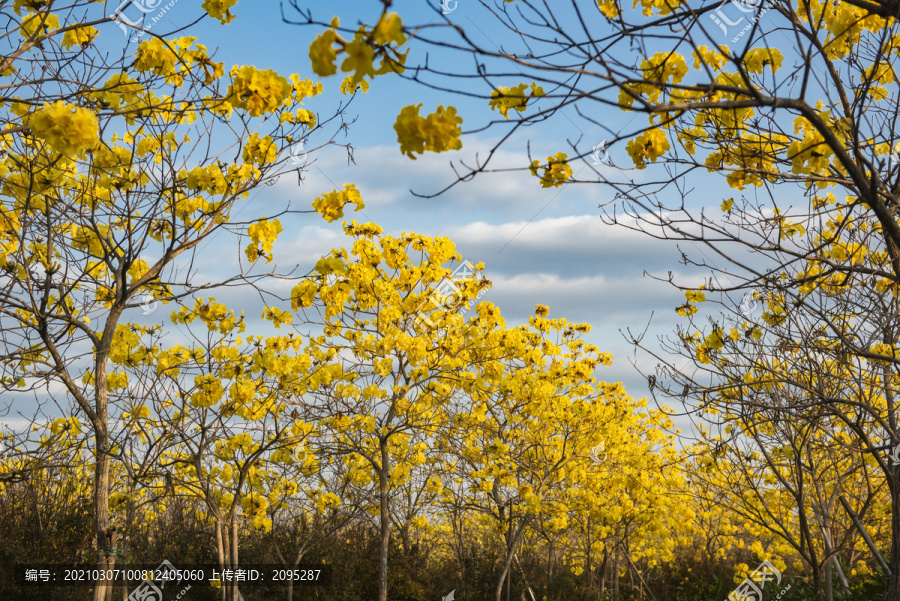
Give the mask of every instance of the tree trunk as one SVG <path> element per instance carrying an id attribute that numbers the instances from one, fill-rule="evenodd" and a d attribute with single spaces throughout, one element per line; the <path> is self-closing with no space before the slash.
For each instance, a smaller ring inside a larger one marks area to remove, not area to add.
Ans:
<path id="1" fill-rule="evenodd" d="M 112 570 L 115 565 L 116 533 L 109 523 L 109 497 L 110 443 L 108 425 L 109 421 L 107 384 L 108 384 L 107 362 L 115 329 L 124 307 L 124 301 L 112 307 L 105 324 L 103 334 L 95 351 L 94 360 L 95 383 L 94 388 L 94 415 L 91 421 L 94 430 L 96 458 L 94 488 L 95 522 L 95 531 L 98 556 L 98 570 Z M 112 601 L 112 582 L 106 581 L 95 585 L 93 601 Z"/>
<path id="2" fill-rule="evenodd" d="M 891 518 L 891 530 L 892 536 L 890 557 L 888 561 L 889 565 L 890 573 L 883 601 L 900 601 L 900 493 L 895 486 L 891 492 L 891 501 L 892 505 Z M 896 465 L 890 468 L 896 475 L 897 469 Z"/>
<path id="3" fill-rule="evenodd" d="M 587 543 L 586 556 L 586 578 L 588 591 L 593 590 L 593 581 L 592 546 L 590 524 L 590 517 L 587 518 L 586 539 Z"/>
<path id="4" fill-rule="evenodd" d="M 512 558 L 512 554 L 509 552 L 504 565 L 504 568 L 499 579 L 495 593 L 495 597 L 496 601 L 501 601 L 504 582 L 508 580 Z M 507 586 L 507 594 L 509 594 L 509 586 Z"/>
<path id="5" fill-rule="evenodd" d="M 228 563 L 225 556 L 225 551 L 226 543 L 224 537 L 221 519 L 216 519 L 216 554 L 220 575 Z M 221 589 L 223 601 L 225 598 L 226 590 L 223 582 Z"/>
<path id="6" fill-rule="evenodd" d="M 381 468 L 379 472 L 380 507 L 380 532 L 381 536 L 380 547 L 379 580 L 379 601 L 387 601 L 388 577 L 388 561 L 390 530 L 390 522 L 388 498 L 388 481 L 390 470 L 390 460 L 386 437 L 380 441 L 381 453 Z"/>
<path id="7" fill-rule="evenodd" d="M 601 581 L 600 584 L 600 588 L 599 599 L 605 599 L 607 576 L 607 569 L 609 557 L 610 556 L 608 548 L 604 545 L 603 559 L 601 560 L 601 564 L 598 569 Z"/>
<path id="8" fill-rule="evenodd" d="M 811 563 L 812 575 L 815 597 L 817 600 L 821 600 L 823 597 L 824 586 L 823 581 L 822 570 L 815 555 L 815 552 L 811 544 L 810 549 L 810 554 L 813 559 Z"/>
<path id="9" fill-rule="evenodd" d="M 230 561 L 232 569 L 237 569 L 239 564 L 238 549 L 238 528 L 236 510 L 230 517 L 231 522 L 230 553 Z M 232 580 L 231 584 L 229 601 L 239 601 L 240 597 L 237 580 Z"/>
<path id="10" fill-rule="evenodd" d="M 95 467 L 94 495 L 95 515 L 95 526 L 97 553 L 97 566 L 99 570 L 110 570 L 115 568 L 115 554 L 116 534 L 114 528 L 110 528 L 108 500 L 109 494 L 109 479 L 110 459 L 107 453 L 109 449 L 109 437 L 105 426 L 107 419 L 105 401 L 105 397 L 102 402 L 98 398 L 98 403 L 102 408 L 98 415 L 102 427 L 95 427 L 95 442 L 97 455 Z M 94 590 L 93 601 L 111 601 L 112 587 L 110 582 L 104 581 L 98 581 Z"/>
<path id="11" fill-rule="evenodd" d="M 619 592 L 619 545 L 617 540 L 615 544 L 614 555 L 614 561 L 612 567 L 613 572 L 612 577 L 613 601 L 620 601 Z"/>
<path id="12" fill-rule="evenodd" d="M 513 517 L 511 508 L 510 506 L 508 528 L 505 537 L 507 545 L 507 550 L 504 568 L 499 579 L 496 591 L 496 601 L 501 601 L 504 580 L 506 580 L 507 586 L 507 601 L 509 597 L 511 586 L 511 565 L 514 555 L 514 550 L 518 543 L 520 536 L 524 530 L 527 520 L 523 518 L 520 522 L 517 530 L 513 532 Z M 500 519 L 504 520 L 504 509 L 501 505 L 500 512 Z"/>
<path id="13" fill-rule="evenodd" d="M 121 537 L 120 552 L 120 566 L 123 571 L 127 571 L 128 565 L 126 559 L 129 547 L 130 535 L 134 522 L 136 510 L 136 503 L 135 501 L 136 489 L 134 481 L 129 480 L 128 497 L 126 512 L 125 527 Z M 128 601 L 129 592 L 128 579 L 123 579 L 125 584 L 122 588 L 122 597 L 123 601 Z"/>
<path id="14" fill-rule="evenodd" d="M 294 582 L 292 577 L 288 583 L 288 588 L 287 601 L 293 601 L 293 586 Z M 301 561 L 304 555 L 304 550 L 300 549 L 294 562 L 292 566 L 295 570 Z"/>
<path id="15" fill-rule="evenodd" d="M 548 538 L 548 550 L 547 567 L 548 582 L 547 584 L 548 596 L 551 600 L 553 597 L 553 575 L 555 562 L 554 561 L 554 556 L 553 541 Z"/>

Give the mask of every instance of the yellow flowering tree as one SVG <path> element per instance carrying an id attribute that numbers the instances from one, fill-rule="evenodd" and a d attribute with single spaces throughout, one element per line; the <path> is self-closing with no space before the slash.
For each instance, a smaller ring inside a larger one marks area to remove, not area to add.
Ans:
<path id="1" fill-rule="evenodd" d="M 666 441 L 653 431 L 656 420 L 668 421 L 656 411 L 647 422 L 622 387 L 595 380 L 594 368 L 612 363 L 612 356 L 579 339 L 591 326 L 549 318 L 549 308 L 539 305 L 527 325 L 502 332 L 504 356 L 501 361 L 475 365 L 459 375 L 466 383 L 464 400 L 454 408 L 454 417 L 445 444 L 454 462 L 446 477 L 464 479 L 462 488 L 447 487 L 456 493 L 447 498 L 450 503 L 484 515 L 491 533 L 502 541 L 501 568 L 494 595 L 498 601 L 518 550 L 528 534 L 536 531 L 551 537 L 569 531 L 587 508 L 585 498 L 596 506 L 600 501 L 602 487 L 620 491 L 625 498 L 635 478 L 649 494 L 655 443 Z M 618 525 L 623 519 L 622 512 L 646 510 L 653 502 L 653 496 L 633 503 L 617 496 L 610 504 L 609 521 Z M 617 467 L 602 463 L 610 452 L 618 455 Z"/>
<path id="2" fill-rule="evenodd" d="M 323 334 L 310 339 L 309 354 L 319 368 L 311 377 L 309 392 L 321 414 L 318 426 L 329 440 L 328 447 L 348 468 L 347 477 L 360 487 L 373 487 L 378 500 L 373 512 L 377 515 L 380 533 L 379 599 L 387 599 L 388 552 L 392 526 L 391 501 L 402 489 L 418 479 L 416 472 L 429 463 L 428 439 L 448 423 L 447 396 L 456 384 L 456 373 L 472 360 L 471 353 L 490 351 L 478 322 L 497 324 L 497 318 L 479 311 L 479 317 L 470 324 L 456 311 L 473 303 L 479 291 L 489 284 L 475 274 L 459 284 L 455 305 L 433 303 L 439 286 L 448 284 L 451 270 L 444 265 L 460 258 L 449 239 L 407 234 L 397 237 L 383 235 L 380 226 L 346 221 L 343 228 L 352 243 L 349 249 L 336 249 L 317 263 L 315 275 L 301 281 L 292 291 L 292 308 L 301 314 L 303 323 L 315 324 Z"/>
<path id="3" fill-rule="evenodd" d="M 137 433 L 146 447 L 157 450 L 147 479 L 135 478 L 143 489 L 199 501 L 215 532 L 217 562 L 220 568 L 238 568 L 241 530 L 271 531 L 273 514 L 304 489 L 297 481 L 317 474 L 320 462 L 313 451 L 316 429 L 300 402 L 317 371 L 310 356 L 304 352 L 302 337 L 292 333 L 274 336 L 240 336 L 245 330 L 244 317 L 211 298 L 197 298 L 192 306 L 183 306 L 171 314 L 171 322 L 184 326 L 195 340 L 205 340 L 189 347 L 178 344 L 167 347 L 137 328 L 121 333 L 111 362 L 136 383 L 127 387 L 129 399 L 141 399 L 125 415 L 129 430 Z M 132 453 L 119 459 L 130 475 L 140 473 L 143 455 Z M 239 597 L 236 581 L 222 584 L 224 597 L 230 601 Z M 286 320 L 275 307 L 268 307 L 263 318 Z"/>

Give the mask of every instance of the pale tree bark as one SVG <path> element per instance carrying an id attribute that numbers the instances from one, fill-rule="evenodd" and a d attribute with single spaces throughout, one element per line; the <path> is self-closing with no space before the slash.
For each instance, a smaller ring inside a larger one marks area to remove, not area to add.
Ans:
<path id="1" fill-rule="evenodd" d="M 390 457 L 388 449 L 388 440 L 385 436 L 380 438 L 381 468 L 378 473 L 379 478 L 380 536 L 379 579 L 379 601 L 387 601 L 388 595 L 388 566 L 391 522 L 390 518 L 389 495 Z"/>

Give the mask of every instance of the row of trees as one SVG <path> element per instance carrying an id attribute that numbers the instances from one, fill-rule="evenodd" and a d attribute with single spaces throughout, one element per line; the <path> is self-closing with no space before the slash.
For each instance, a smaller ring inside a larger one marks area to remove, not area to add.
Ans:
<path id="1" fill-rule="evenodd" d="M 722 599 L 739 586 L 761 561 L 770 561 L 779 572 L 781 590 L 792 584 L 786 599 L 810 599 L 824 583 L 822 569 L 832 564 L 844 570 L 848 593 L 838 583 L 832 598 L 869 600 L 883 583 L 875 558 L 843 510 L 813 518 L 823 505 L 820 493 L 845 495 L 882 552 L 888 549 L 890 520 L 884 483 L 848 478 L 819 441 L 811 440 L 782 454 L 787 468 L 794 467 L 802 485 L 816 492 L 798 501 L 762 471 L 745 472 L 752 459 L 715 448 L 651 451 L 642 437 L 655 433 L 649 422 L 659 414 L 635 421 L 635 407 L 618 386 L 609 386 L 600 404 L 614 417 L 602 430 L 622 429 L 612 442 L 570 459 L 566 477 L 551 472 L 546 461 L 529 460 L 529 454 L 553 452 L 546 427 L 517 444 L 513 435 L 471 447 L 451 442 L 472 428 L 457 427 L 426 437 L 428 448 L 405 442 L 388 450 L 394 466 L 385 504 L 379 494 L 378 465 L 368 465 L 356 444 L 376 449 L 380 436 L 363 428 L 321 429 L 285 457 L 281 448 L 263 450 L 270 439 L 245 430 L 201 457 L 202 474 L 217 497 L 210 503 L 196 476 L 181 470 L 135 483 L 127 465 L 114 464 L 111 474 L 111 521 L 121 534 L 117 557 L 120 568 L 167 559 L 177 566 L 217 562 L 221 536 L 229 540 L 227 552 L 241 553 L 237 565 L 323 563 L 333 567 L 335 583 L 325 590 L 242 587 L 245 598 L 288 599 L 315 596 L 334 599 L 371 598 L 378 594 L 383 532 L 389 530 L 387 586 L 390 598 L 421 599 L 447 596 L 452 589 L 458 599 L 495 599 L 510 590 L 513 598 L 707 600 Z M 30 534 L 11 538 L 3 550 L 4 593 L 21 598 L 85 598 L 86 589 L 12 588 L 10 568 L 24 556 L 35 562 L 92 560 L 89 439 L 60 420 L 43 433 L 45 446 L 54 449 L 57 461 L 22 481 L 4 483 L 0 500 L 0 525 L 8 531 Z M 493 469 L 514 466 L 512 474 L 479 475 L 465 468 L 474 453 Z M 478 423 L 483 430 L 501 429 L 504 416 L 495 410 Z M 221 591 L 193 586 L 190 599 L 218 598 Z M 233 523 L 221 523 L 238 497 Z M 569 433 L 576 447 L 584 428 Z M 779 592 L 773 581 L 764 587 L 767 595 Z"/>

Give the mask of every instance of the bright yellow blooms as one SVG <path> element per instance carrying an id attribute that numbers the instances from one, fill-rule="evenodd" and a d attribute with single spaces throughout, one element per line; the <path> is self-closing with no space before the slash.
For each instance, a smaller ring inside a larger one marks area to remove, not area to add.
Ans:
<path id="1" fill-rule="evenodd" d="M 261 138 L 258 133 L 252 133 L 244 144 L 242 152 L 242 157 L 244 161 L 256 165 L 263 165 L 275 162 L 278 155 L 278 149 L 273 139 L 268 135 Z"/>
<path id="2" fill-rule="evenodd" d="M 229 102 L 238 108 L 246 110 L 251 116 L 256 117 L 275 111 L 288 100 L 294 89 L 287 79 L 270 69 L 263 71 L 251 66 L 234 67 L 231 72 L 231 82 L 226 96 Z"/>
<path id="3" fill-rule="evenodd" d="M 543 89 L 535 83 L 531 83 L 531 91 L 530 95 L 526 95 L 526 84 L 523 83 L 511 88 L 501 87 L 491 92 L 492 97 L 488 104 L 493 109 L 499 110 L 502 115 L 508 120 L 508 110 L 513 109 L 519 112 L 524 112 L 530 99 L 537 97 L 545 96 Z"/>
<path id="4" fill-rule="evenodd" d="M 261 256 L 266 257 L 267 262 L 271 262 L 273 258 L 272 253 L 273 244 L 283 229 L 279 219 L 266 220 L 268 219 L 249 225 L 247 233 L 253 243 L 246 248 L 245 253 L 251 263 L 256 261 Z"/>
<path id="5" fill-rule="evenodd" d="M 313 209 L 321 215 L 327 222 L 332 222 L 343 217 L 343 210 L 344 206 L 351 203 L 356 206 L 356 211 L 362 210 L 365 206 L 362 198 L 360 192 L 356 189 L 355 184 L 344 184 L 344 190 L 339 191 L 337 190 L 324 194 L 316 198 L 312 205 Z"/>
<path id="6" fill-rule="evenodd" d="M 546 158 L 547 164 L 543 167 L 538 160 L 534 160 L 529 168 L 533 176 L 538 176 L 539 169 L 543 169 L 540 179 L 541 186 L 545 188 L 558 187 L 572 177 L 573 171 L 571 166 L 568 162 L 566 153 L 560 152 Z"/>
<path id="7" fill-rule="evenodd" d="M 316 37 L 310 46 L 309 55 L 314 73 L 320 76 L 334 75 L 337 71 L 336 63 L 338 55 L 342 53 L 347 54 L 341 65 L 342 72 L 353 72 L 341 87 L 346 91 L 353 90 L 359 85 L 366 89 L 365 78 L 395 72 L 402 72 L 407 53 L 400 54 L 398 48 L 406 43 L 406 37 L 402 30 L 402 21 L 396 13 L 382 14 L 377 24 L 370 30 L 362 25 L 352 40 L 345 40 L 335 31 L 339 24 L 337 16 L 332 20 L 331 27 Z M 380 57 L 382 61 L 376 69 L 374 62 Z"/>
<path id="8" fill-rule="evenodd" d="M 309 55 L 313 71 L 317 75 L 323 77 L 334 75 L 337 71 L 336 63 L 337 57 L 337 51 L 334 47 L 336 41 L 338 37 L 336 31 L 330 29 L 317 36 L 310 46 Z"/>
<path id="9" fill-rule="evenodd" d="M 415 105 L 410 105 L 403 108 L 398 116 L 394 126 L 401 151 L 412 159 L 416 159 L 415 154 L 422 154 L 426 151 L 439 152 L 462 149 L 462 143 L 460 139 L 462 118 L 457 116 L 456 108 L 439 106 L 436 111 L 423 118 L 419 115 L 421 104 Z"/>
<path id="10" fill-rule="evenodd" d="M 237 0 L 205 0 L 200 7 L 204 10 L 212 17 L 224 24 L 230 23 L 234 18 L 230 11 L 230 8 L 237 4 Z"/>
<path id="11" fill-rule="evenodd" d="M 631 140 L 626 144 L 626 149 L 638 169 L 645 169 L 647 161 L 654 162 L 670 149 L 670 145 L 668 140 L 664 131 L 659 129 L 651 129 Z"/>
<path id="12" fill-rule="evenodd" d="M 85 152 L 94 148 L 99 144 L 99 121 L 93 111 L 60 100 L 53 103 L 45 103 L 43 108 L 30 115 L 27 120 L 28 125 L 35 136 L 48 142 L 53 149 L 63 154 L 70 154 L 78 156 L 83 156 Z"/>
<path id="13" fill-rule="evenodd" d="M 92 43 L 95 38 L 100 32 L 92 26 L 85 26 L 72 29 L 65 32 L 62 43 L 63 48 L 71 49 L 74 45 L 83 47 Z"/>

